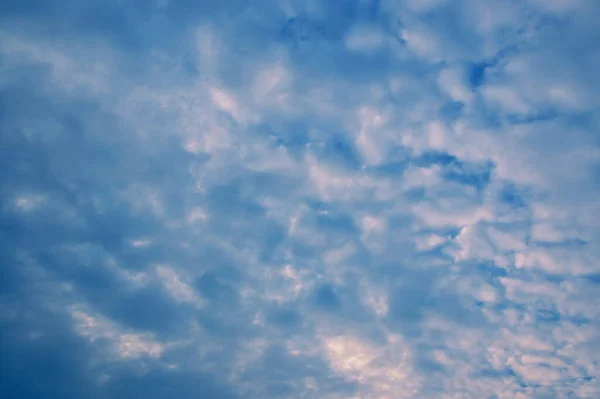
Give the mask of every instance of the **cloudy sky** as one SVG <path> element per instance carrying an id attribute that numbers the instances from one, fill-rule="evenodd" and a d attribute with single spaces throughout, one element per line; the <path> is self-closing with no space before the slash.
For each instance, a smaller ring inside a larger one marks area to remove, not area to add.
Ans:
<path id="1" fill-rule="evenodd" d="M 600 397 L 600 41 L 598 0 L 219 0 L 10 0 L 0 3 L 0 395 L 7 398 L 287 399 L 540 399 Z"/>

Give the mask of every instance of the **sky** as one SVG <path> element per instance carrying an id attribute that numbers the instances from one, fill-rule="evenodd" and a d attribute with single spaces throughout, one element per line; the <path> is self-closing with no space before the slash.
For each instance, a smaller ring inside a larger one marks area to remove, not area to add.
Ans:
<path id="1" fill-rule="evenodd" d="M 600 57 L 599 2 L 595 0 L 220 0 L 1 0 L 0 4 L 0 396 L 8 398 L 114 399 L 540 399 L 600 397 Z"/>

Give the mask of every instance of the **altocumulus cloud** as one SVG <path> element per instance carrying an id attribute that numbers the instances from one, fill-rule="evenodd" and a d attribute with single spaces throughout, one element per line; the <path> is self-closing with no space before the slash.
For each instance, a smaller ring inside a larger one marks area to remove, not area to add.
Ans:
<path id="1" fill-rule="evenodd" d="M 594 0 L 494 0 L 186 1 L 96 1 L 0 1 L 0 397 L 15 398 L 126 398 L 455 399 L 598 398 L 600 394 L 600 135 L 600 32 L 597 27 L 600 4 Z"/>

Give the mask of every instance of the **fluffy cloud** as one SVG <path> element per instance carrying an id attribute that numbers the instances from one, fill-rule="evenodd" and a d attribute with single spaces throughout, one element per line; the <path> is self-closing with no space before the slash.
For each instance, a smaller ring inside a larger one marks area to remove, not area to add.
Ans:
<path id="1" fill-rule="evenodd" d="M 4 264 L 0 270 L 0 392 L 7 397 L 92 398 L 120 397 L 288 398 L 595 398 L 599 395 L 600 222 L 600 182 L 598 36 L 594 17 L 600 10 L 595 1 L 291 1 L 246 3 L 230 0 L 215 3 L 178 1 L 8 3 L 0 5 L 0 238 Z"/>

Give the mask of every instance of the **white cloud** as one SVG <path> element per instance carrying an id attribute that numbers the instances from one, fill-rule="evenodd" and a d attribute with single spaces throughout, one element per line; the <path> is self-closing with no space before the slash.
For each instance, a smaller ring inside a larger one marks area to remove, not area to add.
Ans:
<path id="1" fill-rule="evenodd" d="M 167 368 L 174 375 L 209 371 L 243 397 L 396 398 L 482 398 L 593 397 L 598 391 L 598 284 L 598 193 L 597 100 L 596 60 L 585 42 L 593 36 L 593 2 L 385 1 L 370 9 L 364 1 L 344 13 L 324 1 L 288 2 L 264 13 L 262 2 L 234 13 L 225 1 L 214 14 L 202 7 L 202 21 L 142 38 L 139 47 L 104 49 L 118 39 L 105 37 L 92 47 L 84 35 L 63 39 L 1 33 L 0 50 L 3 59 L 0 89 L 16 100 L 4 102 L 0 148 L 3 169 L 2 217 L 9 228 L 6 247 L 11 265 L 36 264 L 8 269 L 6 282 L 24 284 L 0 299 L 0 310 L 33 325 L 33 317 L 7 311 L 20 291 L 42 303 L 83 303 L 68 311 L 78 335 L 108 348 L 107 367 L 117 358 Z M 127 299 L 121 283 L 147 290 L 158 285 L 157 307 L 184 319 L 178 344 L 164 343 L 156 325 L 130 330 L 109 319 L 111 305 Z M 44 329 L 34 325 L 24 334 L 32 343 L 44 341 Z M 270 316 L 273 308 L 286 310 L 280 319 Z M 329 142 L 335 134 L 347 149 Z M 332 292 L 317 291 L 327 282 Z M 165 45 L 172 37 L 181 45 Z"/>
<path id="2" fill-rule="evenodd" d="M 80 335 L 87 337 L 91 342 L 107 339 L 109 340 L 109 348 L 117 354 L 121 359 L 134 358 L 139 358 L 143 356 L 147 356 L 153 358 L 159 358 L 162 354 L 164 350 L 163 346 L 158 342 L 149 334 L 140 334 L 121 332 L 117 325 L 99 316 L 93 316 L 79 309 L 72 309 L 71 315 L 76 324 L 76 329 Z"/>
<path id="3" fill-rule="evenodd" d="M 466 104 L 470 104 L 473 94 L 469 89 L 465 81 L 465 72 L 458 68 L 446 68 L 441 71 L 438 78 L 438 83 L 443 91 L 447 93 L 450 97 L 456 101 L 462 102 Z"/>
<path id="4" fill-rule="evenodd" d="M 185 280 L 171 267 L 164 265 L 160 265 L 156 267 L 156 274 L 166 289 L 177 302 L 189 303 L 199 307 L 203 306 L 202 300 Z"/>
<path id="5" fill-rule="evenodd" d="M 383 347 L 374 345 L 356 338 L 345 336 L 323 337 L 323 348 L 334 370 L 365 387 L 360 397 L 378 399 L 393 398 L 407 398 L 414 397 L 423 382 L 413 371 L 410 362 L 411 353 L 398 336 L 389 336 L 387 345 Z"/>

